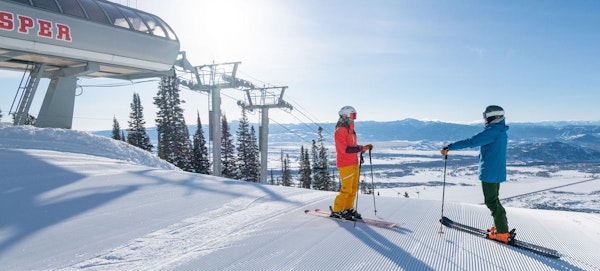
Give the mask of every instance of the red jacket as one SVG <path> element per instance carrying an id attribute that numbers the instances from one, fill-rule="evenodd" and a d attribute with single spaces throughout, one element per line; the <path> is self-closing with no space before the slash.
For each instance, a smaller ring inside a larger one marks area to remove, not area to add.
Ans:
<path id="1" fill-rule="evenodd" d="M 337 127 L 334 136 L 336 151 L 336 163 L 337 167 L 344 167 L 358 164 L 358 158 L 357 153 L 361 152 L 362 146 L 357 145 L 357 138 L 356 134 L 354 130 L 354 123 L 349 123 L 350 128 L 344 127 L 343 126 Z"/>

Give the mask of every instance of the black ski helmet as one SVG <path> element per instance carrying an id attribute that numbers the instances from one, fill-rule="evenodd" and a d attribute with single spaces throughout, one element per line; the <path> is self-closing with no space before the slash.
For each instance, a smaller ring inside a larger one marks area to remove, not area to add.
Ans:
<path id="1" fill-rule="evenodd" d="M 499 106 L 495 105 L 491 105 L 487 107 L 483 113 L 483 116 L 487 124 L 488 123 L 497 119 L 503 118 L 505 113 L 503 108 Z"/>

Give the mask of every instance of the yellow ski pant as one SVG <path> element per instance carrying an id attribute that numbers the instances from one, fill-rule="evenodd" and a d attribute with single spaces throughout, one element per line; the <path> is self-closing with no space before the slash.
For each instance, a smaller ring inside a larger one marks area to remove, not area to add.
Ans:
<path id="1" fill-rule="evenodd" d="M 354 204 L 358 190 L 358 185 L 360 174 L 360 168 L 358 164 L 339 168 L 339 172 L 341 181 L 341 186 L 339 194 L 336 197 L 334 201 L 333 210 L 334 212 L 338 212 L 347 209 L 354 208 Z"/>

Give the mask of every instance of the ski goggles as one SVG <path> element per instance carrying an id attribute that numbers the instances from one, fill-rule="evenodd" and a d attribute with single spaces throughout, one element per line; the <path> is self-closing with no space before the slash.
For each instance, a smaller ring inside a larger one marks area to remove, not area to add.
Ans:
<path id="1" fill-rule="evenodd" d="M 490 117 L 501 116 L 503 116 L 505 112 L 501 110 L 497 111 L 489 112 L 483 112 L 483 118 L 486 119 Z"/>

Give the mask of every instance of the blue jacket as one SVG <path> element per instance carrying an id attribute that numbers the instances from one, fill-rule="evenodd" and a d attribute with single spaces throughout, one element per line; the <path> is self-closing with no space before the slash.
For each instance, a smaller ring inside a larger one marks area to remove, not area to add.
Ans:
<path id="1" fill-rule="evenodd" d="M 499 122 L 486 124 L 484 130 L 470 138 L 452 143 L 448 147 L 449 150 L 454 150 L 473 147 L 480 146 L 479 165 L 479 180 L 490 183 L 498 183 L 506 181 L 506 160 L 507 138 L 507 131 L 509 128 L 503 119 Z"/>

